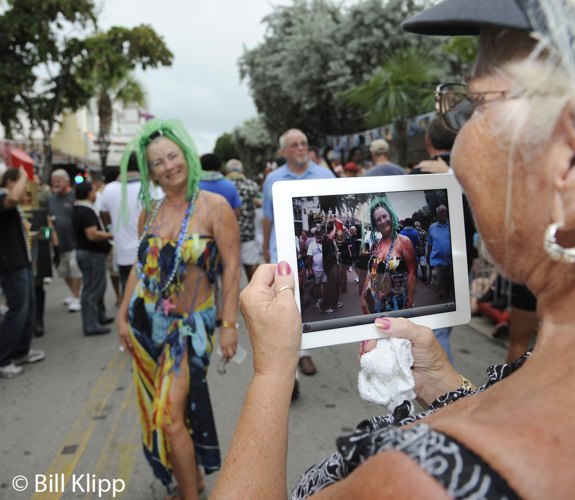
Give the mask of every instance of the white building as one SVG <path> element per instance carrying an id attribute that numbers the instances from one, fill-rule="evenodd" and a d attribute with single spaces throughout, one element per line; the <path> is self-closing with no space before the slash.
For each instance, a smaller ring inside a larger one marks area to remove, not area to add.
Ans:
<path id="1" fill-rule="evenodd" d="M 52 163 L 75 163 L 84 165 L 94 170 L 99 170 L 101 164 L 100 153 L 100 146 L 98 140 L 99 122 L 95 98 L 88 105 L 73 113 L 69 113 L 64 115 L 51 140 L 53 155 Z M 115 103 L 113 107 L 113 117 L 106 166 L 119 166 L 120 160 L 124 150 L 129 141 L 136 135 L 139 129 L 146 119 L 136 104 L 124 107 L 121 103 Z M 34 158 L 36 166 L 41 170 L 43 166 L 43 149 L 44 139 L 39 130 L 31 130 L 27 119 L 24 114 L 21 119 L 23 126 L 23 131 L 10 142 L 28 152 Z M 4 130 L 0 126 L 0 138 L 4 138 Z"/>

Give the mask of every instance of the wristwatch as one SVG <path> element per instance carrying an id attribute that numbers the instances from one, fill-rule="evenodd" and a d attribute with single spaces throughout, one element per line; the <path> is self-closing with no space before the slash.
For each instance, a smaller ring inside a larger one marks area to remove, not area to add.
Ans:
<path id="1" fill-rule="evenodd" d="M 462 384 L 460 388 L 461 389 L 469 391 L 475 390 L 476 388 L 469 380 L 462 375 L 460 373 L 461 381 L 462 379 Z"/>

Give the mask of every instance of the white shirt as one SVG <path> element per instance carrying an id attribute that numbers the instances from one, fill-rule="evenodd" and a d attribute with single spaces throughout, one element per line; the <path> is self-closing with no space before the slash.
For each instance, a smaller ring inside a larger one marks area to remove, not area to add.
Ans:
<path id="1" fill-rule="evenodd" d="M 123 266 L 133 265 L 136 259 L 137 245 L 139 240 L 138 233 L 138 221 L 140 213 L 142 207 L 138 198 L 141 184 L 138 178 L 130 179 L 127 184 L 127 208 L 128 212 L 126 221 L 121 215 L 122 188 L 120 181 L 115 181 L 107 184 L 102 194 L 100 206 L 100 210 L 110 214 L 112 225 L 112 232 L 114 236 L 114 259 L 117 264 Z"/>
<path id="2" fill-rule="evenodd" d="M 311 243 L 309 243 L 307 250 L 307 255 L 312 257 L 312 271 L 315 273 L 319 273 L 323 272 L 323 262 L 322 243 L 318 243 L 314 238 Z"/>

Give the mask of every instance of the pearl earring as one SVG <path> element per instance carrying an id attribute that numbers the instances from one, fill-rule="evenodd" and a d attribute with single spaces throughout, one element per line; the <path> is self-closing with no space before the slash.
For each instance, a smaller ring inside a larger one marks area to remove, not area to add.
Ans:
<path id="1" fill-rule="evenodd" d="M 549 257 L 553 260 L 569 263 L 575 263 L 575 247 L 569 248 L 565 248 L 558 243 L 556 238 L 558 229 L 560 229 L 561 225 L 556 223 L 552 223 L 547 227 L 544 238 L 544 248 Z"/>

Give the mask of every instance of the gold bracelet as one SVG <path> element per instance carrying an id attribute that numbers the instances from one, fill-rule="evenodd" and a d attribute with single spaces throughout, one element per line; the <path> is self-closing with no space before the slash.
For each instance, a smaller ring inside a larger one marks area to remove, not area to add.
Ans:
<path id="1" fill-rule="evenodd" d="M 236 331 L 239 327 L 240 326 L 238 322 L 229 322 L 225 320 L 222 320 L 221 323 L 221 327 L 228 328 L 236 329 Z"/>
<path id="2" fill-rule="evenodd" d="M 460 388 L 461 389 L 469 391 L 475 390 L 477 388 L 469 380 L 462 375 L 460 373 L 461 381 L 462 379 L 462 384 Z"/>

